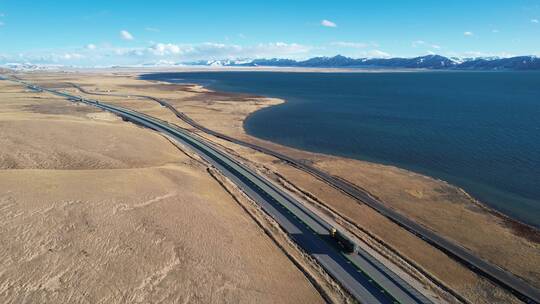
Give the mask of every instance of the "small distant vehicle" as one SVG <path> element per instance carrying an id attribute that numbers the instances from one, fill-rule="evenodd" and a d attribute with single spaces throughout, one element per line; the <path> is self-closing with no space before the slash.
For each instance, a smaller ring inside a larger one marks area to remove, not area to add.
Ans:
<path id="1" fill-rule="evenodd" d="M 330 232 L 331 237 L 334 239 L 344 253 L 355 253 L 357 250 L 355 243 L 351 240 L 345 235 L 335 228 L 332 228 Z"/>

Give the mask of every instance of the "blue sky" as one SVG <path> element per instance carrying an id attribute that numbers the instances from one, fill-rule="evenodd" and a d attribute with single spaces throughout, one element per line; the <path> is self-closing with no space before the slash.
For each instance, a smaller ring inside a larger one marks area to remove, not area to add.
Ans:
<path id="1" fill-rule="evenodd" d="M 540 55 L 540 0 L 454 1 L 326 1 L 146 1 L 59 0 L 55 1 L 0 0 L 0 63 L 15 62 L 86 65 L 133 64 L 157 62 L 172 62 L 214 59 L 277 57 L 301 59 L 316 56 L 330 56 L 341 54 L 353 57 L 387 57 L 391 56 L 410 57 L 434 53 L 450 56 L 470 57 L 483 56 Z"/>

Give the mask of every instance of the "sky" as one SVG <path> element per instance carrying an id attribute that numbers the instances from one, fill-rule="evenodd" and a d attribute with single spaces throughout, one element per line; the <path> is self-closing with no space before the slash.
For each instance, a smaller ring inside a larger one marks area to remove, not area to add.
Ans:
<path id="1" fill-rule="evenodd" d="M 540 55 L 540 0 L 457 0 L 451 1 L 391 0 L 365 1 L 361 0 L 307 1 L 298 0 L 258 1 L 193 1 L 55 0 L 0 0 L 0 64 L 15 62 L 26 63 L 89 66 L 130 65 L 183 62 L 224 59 L 283 58 L 304 59 L 316 56 L 333 56 L 339 54 L 356 58 L 371 57 L 411 57 L 433 54 L 455 57 Z"/>

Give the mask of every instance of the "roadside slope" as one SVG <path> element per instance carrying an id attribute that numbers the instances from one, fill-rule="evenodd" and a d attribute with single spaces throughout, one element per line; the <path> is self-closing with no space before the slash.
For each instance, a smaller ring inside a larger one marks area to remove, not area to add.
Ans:
<path id="1" fill-rule="evenodd" d="M 268 147 L 299 159 L 303 159 L 335 175 L 343 177 L 384 199 L 385 203 L 436 231 L 475 251 L 483 257 L 508 269 L 533 283 L 538 282 L 538 270 L 536 260 L 539 250 L 538 241 L 534 234 L 525 234 L 515 225 L 482 208 L 462 191 L 443 182 L 392 167 L 332 157 L 299 151 L 259 140 L 246 135 L 242 128 L 242 120 L 251 112 L 279 101 L 252 96 L 228 94 L 207 91 L 199 87 L 145 82 L 129 77 L 111 77 L 106 81 L 100 81 L 95 77 L 86 75 L 77 79 L 88 90 L 150 95 L 166 99 L 180 110 L 209 128 Z M 213 138 L 209 137 L 264 170 L 279 173 L 306 193 L 317 198 L 324 204 L 352 222 L 356 223 L 380 239 L 430 273 L 475 302 L 480 301 L 492 302 L 497 299 L 508 299 L 506 295 L 490 283 L 477 277 L 468 270 L 426 244 L 421 240 L 405 232 L 378 214 L 323 183 L 271 157 Z M 155 103 L 137 98 L 125 98 L 103 97 L 107 101 L 132 108 L 186 126 Z M 479 222 L 483 223 L 484 230 L 463 234 Z M 500 251 L 508 253 L 501 256 Z M 486 231 L 490 232 L 486 239 Z"/>
<path id="2" fill-rule="evenodd" d="M 187 302 L 200 303 L 261 303 L 320 303 L 324 300 L 303 274 L 283 253 L 238 204 L 207 171 L 206 165 L 184 153 L 160 135 L 121 121 L 108 114 L 69 104 L 65 100 L 25 91 L 22 87 L 0 82 L 0 99 L 0 230 L 1 236 L 0 257 L 0 303 L 34 302 L 107 303 Z"/>

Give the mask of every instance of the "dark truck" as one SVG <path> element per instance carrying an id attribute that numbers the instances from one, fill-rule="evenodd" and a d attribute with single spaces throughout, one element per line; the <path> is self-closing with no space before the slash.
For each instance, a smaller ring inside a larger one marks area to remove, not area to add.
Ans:
<path id="1" fill-rule="evenodd" d="M 332 228 L 330 232 L 331 237 L 335 240 L 341 249 L 346 253 L 352 253 L 356 252 L 356 247 L 355 243 L 342 233 L 335 228 Z"/>

